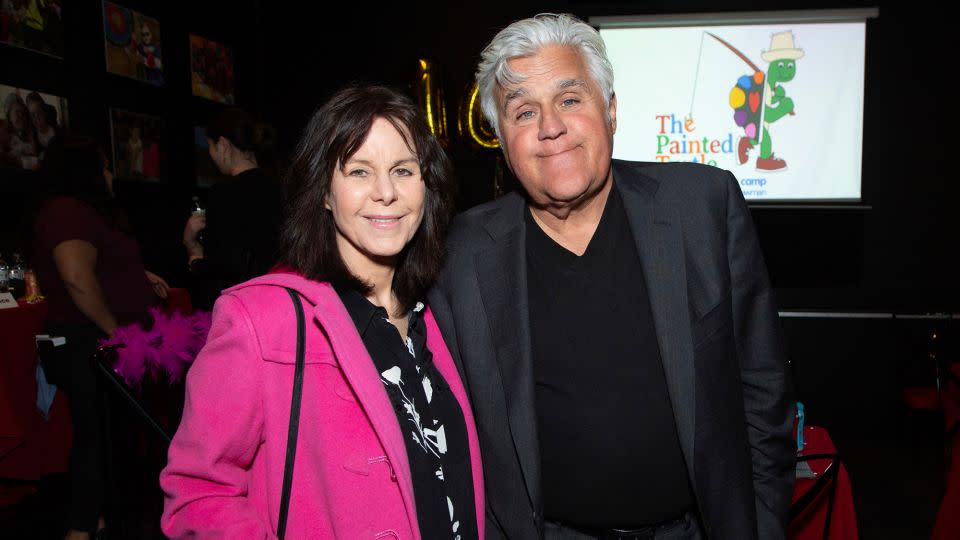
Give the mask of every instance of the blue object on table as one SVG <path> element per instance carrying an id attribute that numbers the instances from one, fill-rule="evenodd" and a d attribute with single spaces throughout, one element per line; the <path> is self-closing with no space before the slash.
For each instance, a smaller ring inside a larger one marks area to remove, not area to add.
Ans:
<path id="1" fill-rule="evenodd" d="M 37 384 L 37 393 L 36 404 L 37 408 L 42 414 L 45 420 L 49 422 L 49 416 L 57 391 L 57 387 L 46 380 L 45 373 L 38 361 L 35 375 Z"/>
<path id="2" fill-rule="evenodd" d="M 803 403 L 798 401 L 796 404 L 797 412 L 797 433 L 796 437 L 797 445 L 797 450 L 798 452 L 802 450 L 804 445 L 803 439 L 804 421 L 804 407 Z"/>

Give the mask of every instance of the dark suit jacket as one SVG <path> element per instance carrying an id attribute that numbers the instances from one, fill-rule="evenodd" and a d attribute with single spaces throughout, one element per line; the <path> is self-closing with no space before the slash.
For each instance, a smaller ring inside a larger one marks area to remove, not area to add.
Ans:
<path id="1" fill-rule="evenodd" d="M 620 189 L 648 287 L 662 361 L 681 446 L 705 532 L 709 539 L 783 539 L 793 485 L 795 448 L 791 438 L 794 409 L 776 309 L 751 217 L 735 178 L 726 171 L 701 165 L 636 163 L 613 160 L 613 180 Z M 488 538 L 541 539 L 543 528 L 539 454 L 530 338 L 525 248 L 524 197 L 512 194 L 459 215 L 451 229 L 446 267 L 428 298 L 473 401 L 486 481 Z M 644 485 L 636 488 L 655 491 L 658 486 Z"/>

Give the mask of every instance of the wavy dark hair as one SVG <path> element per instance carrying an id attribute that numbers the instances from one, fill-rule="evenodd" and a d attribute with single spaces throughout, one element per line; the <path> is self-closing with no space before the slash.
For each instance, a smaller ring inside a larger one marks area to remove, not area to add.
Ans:
<path id="1" fill-rule="evenodd" d="M 348 270 L 337 248 L 336 237 L 337 231 L 332 214 L 322 206 L 329 192 L 335 168 L 346 162 L 363 144 L 375 120 L 379 118 L 387 120 L 400 132 L 408 146 L 417 157 L 426 188 L 423 219 L 412 239 L 399 255 L 391 287 L 403 311 L 409 310 L 421 299 L 438 275 L 445 252 L 445 236 L 453 208 L 454 182 L 450 160 L 428 127 L 423 115 L 410 98 L 390 88 L 372 85 L 351 85 L 339 91 L 315 112 L 304 131 L 285 177 L 284 202 L 285 216 L 281 234 L 281 260 L 308 278 L 354 288 L 365 294 L 370 293 L 371 285 L 362 281 Z"/>
<path id="2" fill-rule="evenodd" d="M 235 107 L 230 107 L 219 113 L 206 127 L 206 136 L 215 142 L 221 137 L 225 138 L 238 149 L 243 152 L 252 152 L 255 156 L 260 167 L 266 169 L 272 169 L 274 165 L 273 149 L 275 133 L 272 127 L 258 122 L 249 114 L 243 110 Z"/>
<path id="3" fill-rule="evenodd" d="M 90 205 L 111 225 L 128 234 L 131 232 L 127 217 L 120 207 L 104 176 L 104 170 L 109 163 L 103 149 L 95 139 L 81 135 L 69 135 L 54 138 L 45 152 L 40 168 L 42 179 L 39 200 L 42 203 L 59 196 L 73 197 Z"/>
<path id="4" fill-rule="evenodd" d="M 206 136 L 216 142 L 220 137 L 224 137 L 240 150 L 246 152 L 255 152 L 259 144 L 259 135 L 256 121 L 248 114 L 239 108 L 231 107 L 220 112 L 206 127 Z"/>

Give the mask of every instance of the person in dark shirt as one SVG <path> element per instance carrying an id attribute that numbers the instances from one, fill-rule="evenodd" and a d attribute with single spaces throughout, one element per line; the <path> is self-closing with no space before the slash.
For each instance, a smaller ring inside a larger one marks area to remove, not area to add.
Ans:
<path id="1" fill-rule="evenodd" d="M 148 315 L 147 310 L 167 295 L 168 286 L 163 279 L 144 269 L 137 243 L 130 233 L 124 215 L 112 195 L 112 177 L 101 149 L 92 139 L 75 136 L 55 140 L 47 151 L 41 168 L 45 181 L 50 182 L 34 219 L 31 260 L 50 306 L 47 325 L 50 334 L 66 337 L 66 345 L 43 364 L 48 378 L 66 392 L 70 400 L 73 434 L 70 462 L 71 496 L 67 539 L 85 539 L 104 526 L 102 514 L 105 494 L 103 433 L 98 409 L 97 377 L 88 360 L 99 339 L 110 336 L 118 326 L 144 321 Z"/>
<path id="2" fill-rule="evenodd" d="M 281 210 L 280 187 L 267 171 L 265 154 L 269 145 L 265 139 L 265 127 L 256 123 L 248 114 L 236 107 L 222 111 L 207 127 L 209 154 L 218 170 L 228 178 L 210 189 L 205 213 L 193 213 L 184 226 L 183 241 L 188 257 L 187 263 L 191 274 L 191 291 L 194 306 L 209 310 L 221 290 L 266 272 L 276 263 Z M 202 230 L 203 242 L 199 239 Z"/>
<path id="3" fill-rule="evenodd" d="M 794 408 L 776 308 L 750 215 L 735 177 L 718 168 L 686 163 L 637 163 L 612 159 L 618 105 L 612 68 L 599 32 L 571 15 L 543 14 L 516 22 L 499 32 L 481 54 L 477 78 L 482 109 L 498 136 L 505 160 L 524 189 L 465 212 L 451 226 L 445 268 L 428 299 L 469 388 L 481 438 L 487 493 L 487 537 L 519 539 L 674 539 L 773 540 L 784 537 L 794 478 L 795 445 L 792 440 Z"/>

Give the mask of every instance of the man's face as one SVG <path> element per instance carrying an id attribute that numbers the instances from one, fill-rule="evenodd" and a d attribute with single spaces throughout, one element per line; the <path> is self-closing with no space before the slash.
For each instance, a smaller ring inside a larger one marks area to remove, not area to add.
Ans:
<path id="1" fill-rule="evenodd" d="M 535 205 L 541 207 L 574 208 L 600 191 L 610 176 L 610 164 L 616 121 L 616 101 L 613 97 L 607 107 L 601 89 L 591 76 L 580 52 L 565 46 L 549 46 L 533 56 L 516 58 L 508 61 L 509 68 L 523 77 L 519 84 L 498 89 L 498 108 L 501 142 L 507 163 L 522 184 Z"/>

